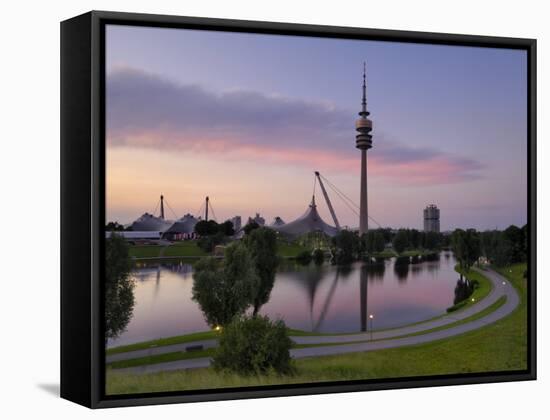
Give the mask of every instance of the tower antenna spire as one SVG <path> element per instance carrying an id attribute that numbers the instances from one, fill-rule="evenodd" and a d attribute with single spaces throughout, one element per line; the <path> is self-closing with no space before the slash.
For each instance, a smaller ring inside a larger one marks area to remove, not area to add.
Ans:
<path id="1" fill-rule="evenodd" d="M 366 109 L 366 62 L 364 62 L 363 71 L 363 76 L 362 95 L 362 113 L 366 113 L 367 112 Z"/>

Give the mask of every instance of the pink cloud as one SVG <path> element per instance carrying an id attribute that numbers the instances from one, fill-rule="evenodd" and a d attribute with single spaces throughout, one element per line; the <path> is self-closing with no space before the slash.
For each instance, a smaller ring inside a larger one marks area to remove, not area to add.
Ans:
<path id="1" fill-rule="evenodd" d="M 359 152 L 355 149 L 348 113 L 325 104 L 287 98 L 267 96 L 257 92 L 228 92 L 216 95 L 198 86 L 182 86 L 154 76 L 127 69 L 108 76 L 107 88 L 107 140 L 110 147 L 136 147 L 166 150 L 179 150 L 188 153 L 207 153 L 214 158 L 250 160 L 305 167 L 314 170 L 329 170 L 357 174 L 360 166 Z M 369 175 L 388 178 L 401 184 L 428 185 L 462 182 L 478 178 L 481 166 L 478 162 L 427 148 L 412 148 L 386 139 L 377 132 L 377 144 L 369 154 Z"/>

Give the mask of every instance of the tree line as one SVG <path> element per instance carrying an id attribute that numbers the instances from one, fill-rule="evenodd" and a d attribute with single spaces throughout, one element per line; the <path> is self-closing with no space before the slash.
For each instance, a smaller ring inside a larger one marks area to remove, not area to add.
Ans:
<path id="1" fill-rule="evenodd" d="M 484 231 L 480 232 L 473 229 L 456 229 L 451 236 L 451 241 L 452 247 L 455 257 L 459 262 L 461 268 L 467 271 L 478 261 L 480 257 L 485 257 L 490 263 L 500 267 L 527 261 L 528 253 L 528 226 L 526 225 L 520 228 L 514 225 L 512 225 L 502 231 L 496 230 Z"/>

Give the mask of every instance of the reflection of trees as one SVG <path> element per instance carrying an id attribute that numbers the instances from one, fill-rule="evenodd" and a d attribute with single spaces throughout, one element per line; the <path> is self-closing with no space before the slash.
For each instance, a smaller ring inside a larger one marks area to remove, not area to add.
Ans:
<path id="1" fill-rule="evenodd" d="M 383 280 L 385 272 L 385 263 L 383 262 L 377 262 L 372 264 L 368 264 L 364 266 L 369 279 L 374 280 Z"/>
<path id="2" fill-rule="evenodd" d="M 410 268 L 411 275 L 415 277 L 421 274 L 425 267 L 425 264 L 420 264 L 416 263 L 411 265 Z"/>
<path id="3" fill-rule="evenodd" d="M 406 257 L 397 257 L 394 262 L 394 272 L 399 282 L 405 282 L 407 279 L 409 271 L 409 265 L 408 258 Z"/>
<path id="4" fill-rule="evenodd" d="M 440 267 L 440 262 L 438 261 L 433 261 L 426 264 L 426 268 L 429 273 L 433 273 L 439 271 Z"/>

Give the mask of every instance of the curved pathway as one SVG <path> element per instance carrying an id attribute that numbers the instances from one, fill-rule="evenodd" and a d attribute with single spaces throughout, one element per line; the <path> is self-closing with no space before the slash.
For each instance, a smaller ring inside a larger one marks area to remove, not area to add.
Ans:
<path id="1" fill-rule="evenodd" d="M 513 285 L 503 276 L 492 270 L 478 270 L 490 280 L 493 286 L 490 294 L 477 303 L 465 309 L 452 314 L 421 323 L 394 329 L 372 332 L 364 333 L 340 335 L 305 336 L 290 336 L 296 344 L 331 344 L 328 346 L 321 346 L 291 349 L 290 353 L 293 358 L 301 358 L 370 351 L 419 344 L 450 337 L 474 330 L 493 323 L 509 314 L 518 306 L 520 299 Z M 179 351 L 185 351 L 188 346 L 202 345 L 206 348 L 215 347 L 218 340 L 204 340 L 195 342 L 159 347 L 107 356 L 107 363 L 119 360 L 124 360 Z M 210 358 L 198 358 L 119 369 L 115 369 L 120 372 L 145 373 L 173 370 L 206 367 L 210 365 Z M 448 325 L 467 318 L 487 308 L 505 295 L 506 301 L 502 306 L 481 318 L 452 327 L 417 335 L 406 336 L 412 334 L 419 333 Z"/>

